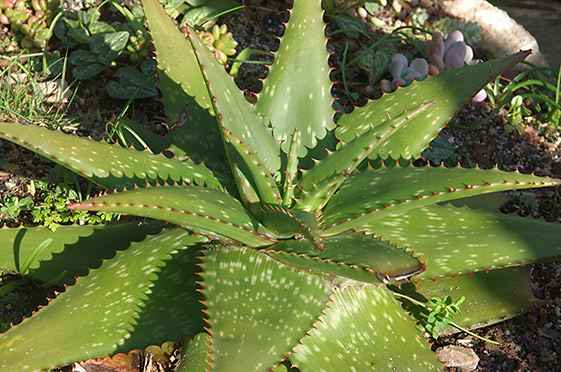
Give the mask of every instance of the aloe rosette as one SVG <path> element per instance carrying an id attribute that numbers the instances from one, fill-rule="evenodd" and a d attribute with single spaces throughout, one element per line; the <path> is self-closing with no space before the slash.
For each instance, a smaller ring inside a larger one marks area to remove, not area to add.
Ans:
<path id="1" fill-rule="evenodd" d="M 394 291 L 403 291 L 423 303 L 433 296 L 467 297 L 457 323 L 470 329 L 509 318 L 539 303 L 532 295 L 524 264 L 561 258 L 560 224 L 498 213 L 495 207 L 504 190 L 556 186 L 561 180 L 479 168 L 416 167 L 403 159 L 416 159 L 458 109 L 487 81 L 524 58 L 528 52 L 444 72 L 357 107 L 334 123 L 321 0 L 296 0 L 276 55 L 255 107 L 247 102 L 223 67 L 188 25 L 185 36 L 171 21 L 157 0 L 142 0 L 157 55 L 160 84 L 169 124 L 182 122 L 167 136 L 168 145 L 154 137 L 151 150 L 139 151 L 34 127 L 1 122 L 0 136 L 29 149 L 113 191 L 68 207 L 145 216 L 147 221 L 94 226 L 64 226 L 53 232 L 40 227 L 1 228 L 0 266 L 17 271 L 21 263 L 45 238 L 53 239 L 27 272 L 38 281 L 48 281 L 67 270 L 60 282 L 67 289 L 32 316 L 0 335 L 0 365 L 5 370 L 33 371 L 185 338 L 178 371 L 286 371 L 285 359 L 302 371 L 427 371 L 443 369 L 412 317 L 404 310 Z"/>

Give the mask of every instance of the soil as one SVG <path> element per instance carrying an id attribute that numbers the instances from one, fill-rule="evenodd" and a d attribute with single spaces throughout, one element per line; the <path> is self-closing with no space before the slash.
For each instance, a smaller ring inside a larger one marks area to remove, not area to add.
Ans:
<path id="1" fill-rule="evenodd" d="M 449 344 L 472 347 L 481 360 L 476 371 L 518 372 L 561 371 L 561 367 L 558 362 L 561 358 L 561 263 L 546 263 L 533 266 L 531 278 L 535 295 L 544 301 L 544 305 L 520 316 L 493 326 L 480 329 L 476 333 L 502 343 L 496 346 L 462 333 L 437 340 L 433 348 Z M 447 128 L 440 134 L 452 144 L 458 162 L 463 166 L 497 167 L 504 170 L 518 169 L 522 172 L 561 178 L 560 141 L 556 133 L 537 123 L 525 127 L 522 133 L 505 131 L 505 113 L 501 112 L 482 127 L 469 130 Z M 277 37 L 282 35 L 288 14 L 285 10 L 291 5 L 289 0 L 276 1 L 272 0 L 248 1 L 245 10 L 221 18 L 218 23 L 226 23 L 240 44 L 238 50 L 248 47 L 273 51 L 278 47 Z M 348 44 L 351 55 L 359 50 L 362 45 L 373 43 L 369 37 L 361 36 L 357 39 L 351 39 L 340 33 L 330 38 L 327 49 L 332 53 L 328 62 L 335 69 L 330 76 L 334 82 L 333 93 L 344 110 L 351 111 L 353 103 L 359 106 L 366 103 L 367 97 L 376 98 L 380 93 L 368 85 L 368 73 L 354 66 L 346 68 L 347 89 L 342 83 L 342 74 L 338 71 L 343 61 L 343 52 Z M 86 115 L 90 118 L 98 109 L 103 113 L 102 120 L 92 119 L 78 127 L 77 133 L 99 139 L 106 136 L 104 122 L 120 112 L 124 103 L 107 98 L 103 85 L 110 76 L 106 74 L 81 84 L 73 104 L 68 108 L 73 115 Z M 10 193 L 26 196 L 25 184 L 30 177 L 41 177 L 48 173 L 51 166 L 39 160 L 29 152 L 3 141 L 1 159 L 17 166 L 13 171 L 0 171 L 0 196 Z M 557 222 L 561 221 L 561 193 L 557 187 L 510 194 L 512 200 L 504 210 Z M 167 127 L 164 123 L 163 108 L 158 100 L 137 100 L 131 114 L 157 132 L 165 135 Z M 235 80 L 249 97 L 261 89 L 260 79 L 266 77 L 268 69 L 262 65 L 244 64 Z M 472 127 L 489 113 L 488 103 L 467 105 L 456 117 L 455 121 L 466 127 Z M 54 292 L 41 292 L 36 296 L 31 287 L 18 289 L 15 294 L 26 297 L 26 315 L 45 303 L 46 299 L 53 296 Z M 385 10 L 377 15 L 390 25 L 401 23 L 393 12 Z M 443 16 L 435 2 L 421 1 L 428 6 L 432 6 L 432 19 Z M 338 28 L 330 16 L 326 15 L 327 26 L 326 35 Z M 0 316 L 4 319 L 11 315 L 4 306 L 0 311 Z M 256 60 L 272 60 L 265 56 L 258 56 Z M 34 298 L 29 298 L 28 293 L 33 293 Z M 350 100 L 348 93 L 356 97 Z"/>

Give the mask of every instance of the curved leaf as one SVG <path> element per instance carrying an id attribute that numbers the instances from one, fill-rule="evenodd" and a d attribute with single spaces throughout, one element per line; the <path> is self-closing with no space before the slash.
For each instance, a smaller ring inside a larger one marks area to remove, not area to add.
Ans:
<path id="1" fill-rule="evenodd" d="M 411 210 L 404 214 L 387 218 L 380 222 L 370 224 L 365 228 L 368 232 L 383 235 L 383 239 L 398 242 L 398 247 L 406 247 L 408 252 L 413 252 L 416 256 L 428 261 L 426 271 L 421 276 L 427 278 L 480 271 L 561 257 L 561 223 L 549 223 L 529 217 L 523 218 L 517 215 L 506 215 L 496 211 L 492 212 L 483 209 L 459 208 L 449 205 L 443 206 L 427 206 Z"/>
<path id="2" fill-rule="evenodd" d="M 222 125 L 236 136 L 254 155 L 273 175 L 276 180 L 280 179 L 279 173 L 280 169 L 280 147 L 267 128 L 263 124 L 251 105 L 245 98 L 243 94 L 238 88 L 232 78 L 203 43 L 193 29 L 187 25 L 188 35 L 208 85 L 217 115 Z"/>
<path id="3" fill-rule="evenodd" d="M 159 76 L 159 84 L 169 126 L 175 128 L 171 130 L 167 137 L 171 144 L 170 149 L 179 156 L 182 151 L 197 163 L 204 162 L 209 168 L 222 174 L 227 174 L 227 160 L 224 147 L 214 113 L 211 100 L 204 77 L 191 44 L 179 30 L 157 0 L 142 0 L 147 22 L 156 50 Z"/>
<path id="4" fill-rule="evenodd" d="M 214 372 L 225 371 L 250 371 L 260 372 L 268 369 L 284 357 L 303 334 L 311 327 L 327 300 L 331 282 L 324 277 L 286 266 L 267 256 L 245 247 L 227 247 L 222 249 L 210 250 L 206 252 L 202 262 L 203 291 L 205 295 L 211 335 L 210 351 L 210 363 Z"/>
<path id="5" fill-rule="evenodd" d="M 160 221 L 147 223 L 139 222 L 123 223 L 104 225 L 93 225 L 81 226 L 77 225 L 61 226 L 54 232 L 44 227 L 34 227 L 0 228 L 0 240 L 2 244 L 0 248 L 0 266 L 16 272 L 22 263 L 45 239 L 52 239 L 52 241 L 30 266 L 29 276 L 43 282 L 47 282 L 58 276 L 61 272 L 66 271 L 65 275 L 57 284 L 72 285 L 75 281 L 75 277 L 88 274 L 90 268 L 98 268 L 103 260 L 114 257 L 117 251 L 127 249 L 131 243 L 143 240 L 149 235 L 157 234 L 164 227 Z"/>
<path id="6" fill-rule="evenodd" d="M 303 173 L 299 181 L 299 185 L 302 189 L 307 190 L 313 185 L 325 179 L 334 173 L 352 173 L 363 160 L 371 153 L 386 139 L 391 137 L 401 127 L 418 115 L 428 109 L 429 111 L 434 102 L 430 102 L 421 105 L 417 108 L 409 111 L 407 109 L 397 116 L 376 127 L 372 127 L 361 135 L 357 135 L 352 141 L 343 144 L 334 152 L 328 154 L 326 158 L 315 164 L 315 166 Z"/>
<path id="7" fill-rule="evenodd" d="M 133 148 L 124 148 L 120 146 L 64 134 L 34 125 L 23 125 L 12 123 L 0 123 L 0 137 L 6 139 L 30 150 L 108 188 L 132 187 L 136 184 L 144 185 L 147 179 L 169 181 L 181 181 L 207 184 L 211 187 L 223 188 L 212 172 L 202 164 L 198 165 L 189 160 L 181 161 L 175 158 L 169 159 L 162 154 L 153 155 L 146 151 L 138 151 Z"/>
<path id="8" fill-rule="evenodd" d="M 323 240 L 321 236 L 317 215 L 300 210 L 291 210 L 276 206 L 265 206 L 259 208 L 254 214 L 267 228 L 274 232 L 277 237 L 282 238 L 301 237 L 312 243 L 316 249 L 323 250 Z"/>
<path id="9" fill-rule="evenodd" d="M 234 134 L 224 127 L 222 127 L 222 132 L 232 146 L 235 150 L 233 155 L 234 161 L 239 169 L 243 168 L 251 181 L 254 188 L 259 194 L 259 198 L 256 201 L 267 204 L 278 204 L 281 200 L 280 194 L 275 180 L 256 155 L 257 154 L 251 152 L 249 148 L 234 135 Z M 237 158 L 241 159 L 241 162 L 236 161 Z"/>
<path id="10" fill-rule="evenodd" d="M 350 174 L 373 152 L 388 138 L 392 136 L 400 127 L 435 103 L 431 102 L 422 105 L 418 108 L 411 111 L 406 111 L 399 116 L 358 136 L 350 142 L 342 145 L 335 152 L 329 153 L 327 157 L 316 164 L 313 168 L 304 172 L 299 181 L 299 185 L 302 192 L 295 208 L 313 211 L 321 209 L 330 199 L 344 180 Z"/>
<path id="11" fill-rule="evenodd" d="M 317 371 L 332 372 L 348 371 L 351 364 L 355 372 L 392 371 L 443 371 L 443 366 L 430 349 L 430 345 L 421 335 L 388 290 L 370 285 L 362 289 L 352 286 L 334 289 L 329 306 L 315 326 L 294 350 L 294 354 L 290 355 L 291 361 L 303 372 L 313 372 Z"/>
<path id="12" fill-rule="evenodd" d="M 462 274 L 451 277 L 442 277 L 435 280 L 421 280 L 415 284 L 411 283 L 403 283 L 399 288 L 395 285 L 389 286 L 392 290 L 406 295 L 429 306 L 428 302 L 433 297 L 443 298 L 449 295 L 453 301 L 465 296 L 465 300 L 460 307 L 461 313 L 454 315 L 453 321 L 463 327 L 474 329 L 500 322 L 518 315 L 522 312 L 528 311 L 544 301 L 534 298 L 529 278 L 529 268 L 520 268 L 516 267 L 471 274 Z M 422 319 L 428 316 L 427 310 L 420 306 L 414 305 L 406 299 L 401 299 L 406 310 L 411 311 L 415 319 Z M 449 326 L 441 333 L 446 334 L 460 332 L 457 328 Z"/>
<path id="13" fill-rule="evenodd" d="M 419 261 L 403 251 L 399 250 L 377 238 L 359 234 L 346 234 L 324 239 L 324 252 L 317 252 L 315 247 L 309 241 L 295 240 L 285 240 L 264 249 L 269 255 L 282 262 L 307 269 L 369 283 L 381 283 L 381 280 L 388 281 L 409 278 L 424 272 L 424 267 Z"/>
<path id="14" fill-rule="evenodd" d="M 67 206 L 71 209 L 82 209 L 131 214 L 173 222 L 178 225 L 197 229 L 206 234 L 213 236 L 220 236 L 239 241 L 254 246 L 261 246 L 270 244 L 276 240 L 266 235 L 268 231 L 246 211 L 240 202 L 228 194 L 212 189 L 188 185 L 182 186 L 164 186 L 148 187 L 104 195 Z"/>
<path id="15" fill-rule="evenodd" d="M 174 229 L 132 245 L 128 250 L 119 252 L 113 260 L 104 262 L 100 268 L 91 271 L 89 275 L 79 280 L 40 311 L 0 336 L 0 367 L 5 370 L 15 370 L 23 372 L 49 368 L 91 358 L 103 357 L 120 352 L 127 352 L 134 348 L 143 348 L 152 343 L 192 335 L 202 330 L 202 314 L 198 302 L 201 298 L 196 290 L 195 263 L 194 257 L 200 248 L 196 245 L 205 240 L 200 237 L 192 237 L 188 232 Z M 53 343 L 53 334 L 58 339 Z"/>
<path id="16" fill-rule="evenodd" d="M 258 96 L 257 111 L 272 128 L 274 137 L 282 142 L 281 146 L 285 154 L 289 152 L 291 144 L 290 138 L 298 125 L 302 129 L 297 144 L 297 155 L 303 158 L 307 153 L 307 148 L 315 147 L 318 139 L 325 138 L 327 131 L 334 128 L 332 103 L 333 99 L 330 92 L 332 83 L 329 78 L 328 53 L 326 49 L 327 40 L 324 34 L 325 26 L 322 20 L 321 0 L 295 0 L 284 34 L 267 78 L 264 80 L 262 92 Z"/>
<path id="17" fill-rule="evenodd" d="M 361 134 L 368 130 L 371 124 L 378 125 L 386 121 L 388 117 L 394 117 L 400 114 L 404 108 L 416 107 L 426 101 L 428 97 L 436 102 L 432 109 L 416 117 L 404 126 L 374 154 L 376 158 L 410 159 L 419 157 L 421 152 L 428 146 L 431 141 L 465 103 L 493 77 L 524 59 L 531 51 L 524 51 L 509 56 L 483 63 L 450 70 L 414 83 L 407 87 L 399 88 L 393 93 L 383 95 L 380 99 L 369 101 L 365 106 L 356 108 L 352 113 L 342 116 L 338 123 L 336 131 L 337 138 L 344 142 L 350 142 L 355 136 L 355 132 Z"/>
<path id="18" fill-rule="evenodd" d="M 324 210 L 325 226 L 324 234 L 332 234 L 364 225 L 390 215 L 398 214 L 425 205 L 493 192 L 516 189 L 552 186 L 561 184 L 561 180 L 522 174 L 518 172 L 505 172 L 497 169 L 483 170 L 477 168 L 418 167 L 411 166 L 401 167 L 397 165 L 391 168 L 367 169 L 362 172 L 354 174 L 348 177 L 334 197 L 330 201 Z"/>

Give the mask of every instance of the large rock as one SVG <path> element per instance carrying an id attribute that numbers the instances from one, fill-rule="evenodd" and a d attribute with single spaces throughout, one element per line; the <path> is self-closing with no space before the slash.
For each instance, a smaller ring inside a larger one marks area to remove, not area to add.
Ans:
<path id="1" fill-rule="evenodd" d="M 541 66 L 548 66 L 547 62 L 540 50 L 536 39 L 522 26 L 510 17 L 507 12 L 496 7 L 484 0 L 447 0 L 442 3 L 445 10 L 465 21 L 471 22 L 475 22 L 480 26 L 483 40 L 479 44 L 483 47 L 491 50 L 496 57 L 513 54 L 521 50 L 532 49 L 533 53 L 527 59 L 528 61 Z"/>

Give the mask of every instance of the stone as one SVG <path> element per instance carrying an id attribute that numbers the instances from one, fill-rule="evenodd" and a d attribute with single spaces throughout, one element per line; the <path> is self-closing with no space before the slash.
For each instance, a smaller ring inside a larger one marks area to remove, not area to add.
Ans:
<path id="1" fill-rule="evenodd" d="M 459 369 L 464 372 L 468 372 L 472 371 L 476 369 L 479 362 L 479 358 L 472 349 L 453 345 L 447 345 L 437 350 L 439 360 L 444 363 L 446 367 L 454 367 Z"/>

